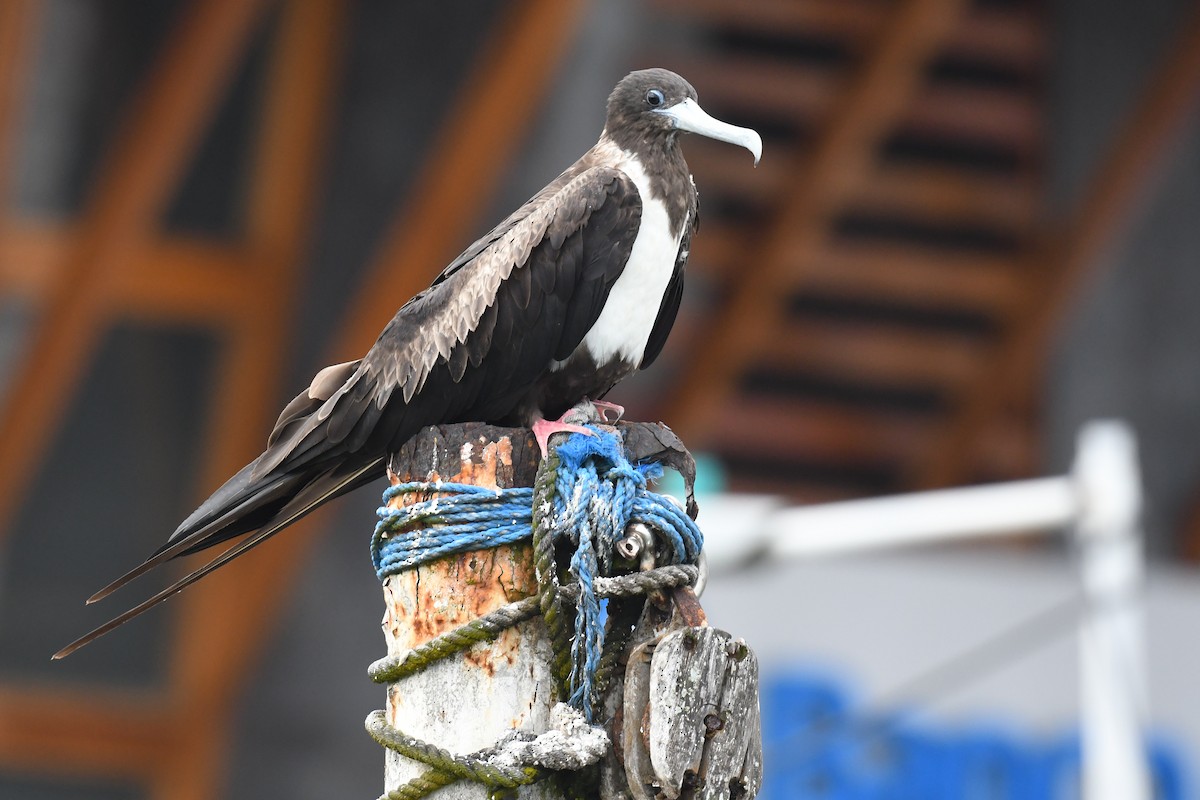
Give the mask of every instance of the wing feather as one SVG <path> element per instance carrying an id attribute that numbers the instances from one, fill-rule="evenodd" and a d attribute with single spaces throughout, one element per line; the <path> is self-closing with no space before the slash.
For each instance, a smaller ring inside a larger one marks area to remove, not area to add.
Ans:
<path id="1" fill-rule="evenodd" d="M 609 291 L 624 268 L 640 218 L 640 199 L 632 182 L 617 169 L 598 167 L 584 170 L 539 195 L 517 220 L 487 238 L 486 246 L 471 248 L 472 260 L 451 266 L 423 299 L 400 310 L 363 362 L 377 376 L 395 375 L 395 385 L 410 404 L 435 371 L 445 369 L 455 384 L 470 370 L 503 352 L 509 355 L 501 360 L 520 367 L 508 378 L 493 372 L 488 389 L 504 396 L 505 390 L 534 379 L 560 354 L 573 352 L 599 315 Z M 468 355 L 464 362 L 456 353 L 465 346 Z M 551 296 L 562 302 L 547 304 Z"/>

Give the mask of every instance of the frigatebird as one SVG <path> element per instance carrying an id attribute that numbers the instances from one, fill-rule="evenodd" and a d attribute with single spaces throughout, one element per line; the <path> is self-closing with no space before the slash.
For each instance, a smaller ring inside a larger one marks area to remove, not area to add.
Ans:
<path id="1" fill-rule="evenodd" d="M 608 99 L 605 125 L 598 142 L 568 169 L 450 263 L 428 288 L 402 306 L 363 358 L 325 368 L 283 410 L 269 436 L 265 451 L 213 493 L 148 559 L 88 600 L 97 601 L 158 565 L 238 537 L 245 537 L 212 561 L 56 653 L 61 658 L 166 599 L 285 528 L 325 502 L 382 475 L 386 457 L 426 425 L 470 421 L 533 427 L 544 449 L 547 435 L 571 425 L 550 422 L 584 399 L 599 400 L 622 378 L 653 363 L 663 347 L 680 303 L 691 236 L 697 225 L 698 195 L 678 142 L 680 132 L 690 132 L 748 148 L 758 163 L 762 141 L 756 132 L 716 120 L 701 109 L 693 86 L 664 68 L 632 72 L 618 83 Z"/>

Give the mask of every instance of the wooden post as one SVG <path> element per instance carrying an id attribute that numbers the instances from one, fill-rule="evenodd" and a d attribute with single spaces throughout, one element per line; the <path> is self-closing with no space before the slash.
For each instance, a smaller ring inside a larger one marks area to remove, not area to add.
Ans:
<path id="1" fill-rule="evenodd" d="M 460 755 L 494 745 L 513 729 L 539 733 L 551 728 L 550 711 L 555 701 L 550 641 L 540 616 L 504 631 L 496 641 L 480 644 L 388 686 L 387 721 L 406 733 Z M 384 594 L 387 610 L 382 624 L 390 656 L 397 655 L 509 603 L 537 593 L 532 545 L 527 542 L 452 556 L 385 579 Z M 476 423 L 428 428 L 405 444 L 392 458 L 388 468 L 392 482 L 442 480 L 496 488 L 532 487 L 538 463 L 538 450 L 528 429 L 505 429 Z M 388 750 L 385 774 L 386 790 L 390 792 L 426 771 L 429 767 Z M 468 780 L 438 790 L 438 800 L 486 800 L 488 788 Z M 520 798 L 559 798 L 547 782 L 520 788 Z M 436 494 L 399 496 L 393 504 L 408 504 Z"/>
<path id="2" fill-rule="evenodd" d="M 620 636 L 612 654 L 618 669 L 609 678 L 600 721 L 608 733 L 585 747 L 593 758 L 573 763 L 590 764 L 607 748 L 592 795 L 607 800 L 707 800 L 753 798 L 761 782 L 756 660 L 745 644 L 722 631 L 710 629 L 693 591 L 681 582 L 695 579 L 695 568 L 654 591 L 631 638 Z M 493 747 L 515 730 L 538 735 L 557 727 L 551 713 L 557 699 L 551 668 L 553 650 L 542 617 L 536 616 L 502 632 L 498 638 L 445 658 L 390 685 L 384 719 L 402 733 L 461 756 Z M 444 558 L 384 579 L 386 613 L 383 624 L 390 659 L 397 659 L 434 638 L 538 592 L 532 543 L 524 542 Z M 427 428 L 404 445 L 388 464 L 391 483 L 438 480 L 494 488 L 533 487 L 540 459 L 530 432 L 471 423 Z M 619 423 L 626 455 L 633 461 L 651 460 L 677 467 L 690 485 L 695 466 L 680 441 L 663 425 Z M 389 750 L 385 773 L 386 792 L 392 792 L 429 771 L 429 766 Z M 437 790 L 438 800 L 484 800 L 492 795 L 484 785 L 463 780 Z M 548 799 L 564 796 L 554 781 L 520 787 L 513 797 Z M 403 494 L 390 503 L 394 507 L 437 498 L 436 492 Z M 612 625 L 634 621 L 628 606 L 609 607 Z M 642 570 L 654 570 L 656 547 L 645 543 Z M 627 538 L 638 538 L 640 523 L 627 528 Z M 662 581 L 663 572 L 640 576 Z M 634 676 L 627 686 L 626 660 Z"/>

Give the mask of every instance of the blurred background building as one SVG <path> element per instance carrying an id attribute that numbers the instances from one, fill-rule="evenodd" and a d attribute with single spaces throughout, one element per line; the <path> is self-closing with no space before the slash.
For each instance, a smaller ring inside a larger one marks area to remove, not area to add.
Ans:
<path id="1" fill-rule="evenodd" d="M 718 465 L 725 489 L 809 502 L 1062 472 L 1081 421 L 1121 415 L 1138 429 L 1146 477 L 1148 542 L 1156 564 L 1149 607 L 1155 720 L 1183 752 L 1200 753 L 1200 645 L 1195 645 L 1200 532 L 1200 9 L 1194 1 L 982 0 L 447 0 L 437 3 L 310 0 L 7 0 L 0 3 L 0 794 L 17 800 L 377 796 L 383 759 L 360 722 L 383 698 L 364 670 L 382 651 L 380 595 L 366 555 L 377 490 L 358 492 L 149 616 L 59 664 L 49 654 L 108 615 L 114 602 L 84 609 L 82 599 L 153 550 L 208 490 L 258 452 L 277 411 L 323 365 L 360 355 L 395 309 L 473 239 L 572 162 L 600 133 L 606 93 L 629 69 L 664 65 L 690 79 L 709 113 L 762 132 L 765 156 L 756 170 L 744 153 L 697 140 L 684 143 L 703 201 L 683 311 L 661 361 L 613 393 L 634 419 L 662 419 Z M 1062 550 L 1035 545 L 777 568 L 715 578 L 706 602 L 715 623 L 747 637 L 773 671 L 808 662 L 870 699 L 1072 589 Z M 1049 648 L 989 674 L 929 713 L 998 720 L 1033 731 L 1069 729 L 1076 711 L 1070 628 Z M 787 609 L 791 629 L 766 627 L 762 608 Z M 937 685 L 891 701 L 939 703 Z"/>

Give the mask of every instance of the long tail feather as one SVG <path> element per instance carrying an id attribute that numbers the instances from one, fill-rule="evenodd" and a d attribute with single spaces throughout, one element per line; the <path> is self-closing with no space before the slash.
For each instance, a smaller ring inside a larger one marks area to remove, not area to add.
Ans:
<path id="1" fill-rule="evenodd" d="M 202 544 L 206 539 L 236 523 L 251 504 L 262 505 L 278 499 L 292 486 L 287 482 L 281 481 L 267 491 L 259 491 L 211 519 L 201 527 L 168 543 L 139 565 L 109 583 L 86 600 L 87 605 L 101 600 L 157 566 L 185 553 Z M 227 534 L 214 539 L 208 544 L 216 544 L 233 536 Z M 250 465 L 241 472 L 248 470 L 254 465 Z"/>
<path id="2" fill-rule="evenodd" d="M 63 658 L 161 603 L 203 577 L 277 533 L 285 525 L 279 525 L 255 534 L 230 548 L 213 560 L 134 607 L 107 622 L 63 648 L 52 656 L 52 661 Z"/>
<path id="3" fill-rule="evenodd" d="M 60 650 L 52 656 L 52 660 L 57 660 L 65 657 L 161 603 L 207 575 L 261 543 L 309 513 L 328 499 L 354 485 L 367 474 L 376 470 L 383 460 L 377 459 L 340 479 L 329 489 L 298 504 L 296 508 L 286 507 L 281 514 L 269 527 L 264 528 L 226 550 L 219 556 L 141 603 L 91 631 Z"/>

